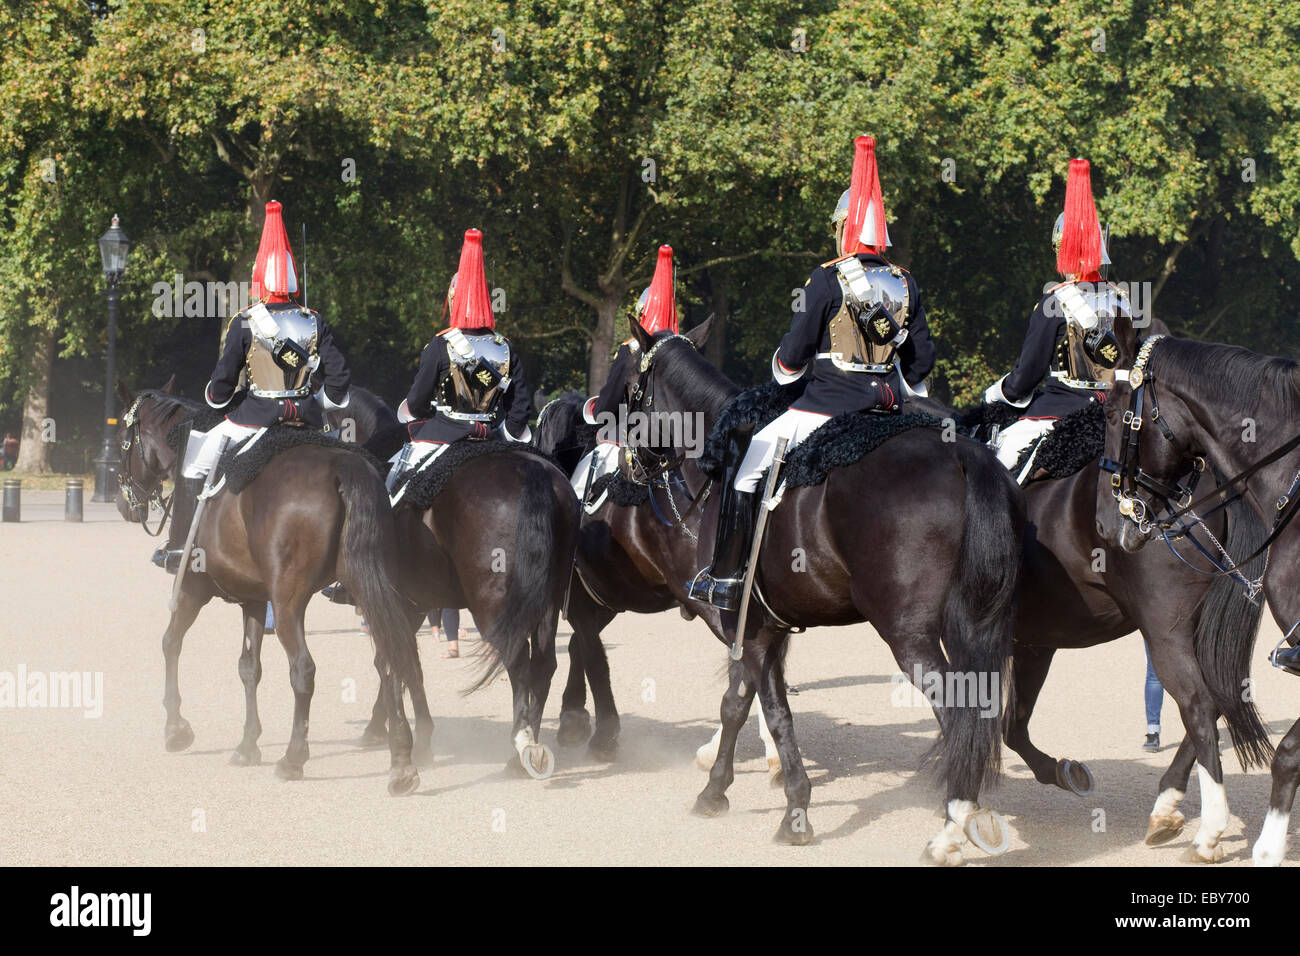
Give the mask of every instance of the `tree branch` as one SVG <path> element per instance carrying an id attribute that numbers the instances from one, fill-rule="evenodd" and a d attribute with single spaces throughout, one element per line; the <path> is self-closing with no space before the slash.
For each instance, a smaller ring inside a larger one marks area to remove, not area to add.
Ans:
<path id="1" fill-rule="evenodd" d="M 578 286 L 572 275 L 570 257 L 572 242 L 572 226 L 566 222 L 562 226 L 563 237 L 561 259 L 561 288 L 565 293 L 594 308 L 598 308 L 601 301 L 598 296 Z"/>

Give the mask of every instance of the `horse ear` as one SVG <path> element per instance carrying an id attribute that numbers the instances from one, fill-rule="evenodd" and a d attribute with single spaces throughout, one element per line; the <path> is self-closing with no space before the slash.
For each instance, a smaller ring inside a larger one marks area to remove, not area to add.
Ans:
<path id="1" fill-rule="evenodd" d="M 703 349 L 710 335 L 714 315 L 711 315 L 698 325 L 683 334 L 694 344 L 697 350 Z"/>
<path id="2" fill-rule="evenodd" d="M 633 336 L 640 346 L 643 351 L 648 351 L 653 341 L 653 337 L 644 329 L 634 315 L 629 314 L 629 325 Z"/>
<path id="3" fill-rule="evenodd" d="M 116 384 L 116 389 L 117 395 L 123 407 L 129 406 L 133 399 L 133 395 L 123 382 L 119 380 Z"/>
<path id="4" fill-rule="evenodd" d="M 166 382 L 159 390 L 164 393 L 169 395 L 174 394 L 175 380 L 175 374 L 173 373 Z"/>

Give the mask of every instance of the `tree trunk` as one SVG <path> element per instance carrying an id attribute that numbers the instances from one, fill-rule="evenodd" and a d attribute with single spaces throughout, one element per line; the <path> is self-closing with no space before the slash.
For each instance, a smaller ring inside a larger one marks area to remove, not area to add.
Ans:
<path id="1" fill-rule="evenodd" d="M 46 420 L 48 419 L 50 388 L 54 349 L 54 329 L 44 328 L 38 332 L 29 364 L 27 392 L 24 403 L 19 453 L 16 464 L 16 470 L 34 473 L 47 473 L 51 471 L 50 460 L 50 443 L 43 440 Z"/>
<path id="2" fill-rule="evenodd" d="M 617 330 L 615 326 L 619 316 L 622 295 L 612 295 L 607 293 L 596 308 L 597 322 L 592 335 L 589 361 L 588 394 L 595 394 L 603 385 L 608 376 Z"/>

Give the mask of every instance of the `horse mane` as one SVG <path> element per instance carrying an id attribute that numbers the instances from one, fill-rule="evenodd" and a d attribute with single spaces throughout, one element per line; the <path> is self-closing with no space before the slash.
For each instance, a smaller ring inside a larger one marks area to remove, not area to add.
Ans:
<path id="1" fill-rule="evenodd" d="M 147 399 L 157 403 L 159 407 L 159 411 L 165 416 L 178 409 L 195 412 L 204 407 L 204 403 L 157 389 L 146 389 L 136 394 L 133 402 L 140 402 Z"/>
<path id="2" fill-rule="evenodd" d="M 655 366 L 665 382 L 681 398 L 687 409 L 703 411 L 707 414 L 715 414 L 742 389 L 700 354 L 694 346 L 675 342 L 671 342 L 662 346 L 659 356 L 670 349 L 681 357 L 679 361 Z M 655 343 L 673 333 L 663 332 L 656 336 Z"/>
<path id="3" fill-rule="evenodd" d="M 578 412 L 585 400 L 584 396 L 576 390 L 568 390 L 545 404 L 539 412 L 533 440 L 534 445 L 549 454 L 555 454 L 556 450 L 564 443 L 576 440 L 577 425 L 580 420 Z"/>
<path id="4" fill-rule="evenodd" d="M 344 409 L 331 409 L 331 420 L 336 416 L 341 419 L 350 417 L 354 420 L 358 434 L 373 435 L 400 425 L 397 416 L 393 409 L 377 394 L 361 386 L 351 385 L 349 389 L 349 401 Z"/>
<path id="5" fill-rule="evenodd" d="M 1189 339 L 1169 338 L 1159 342 L 1156 381 L 1166 380 L 1195 387 L 1197 395 L 1238 412 L 1248 414 L 1255 411 L 1267 395 L 1279 402 L 1281 414 L 1289 418 L 1296 401 L 1296 393 L 1300 380 L 1297 375 L 1298 363 L 1291 359 L 1264 355 L 1236 346 L 1217 343 L 1205 343 Z"/>

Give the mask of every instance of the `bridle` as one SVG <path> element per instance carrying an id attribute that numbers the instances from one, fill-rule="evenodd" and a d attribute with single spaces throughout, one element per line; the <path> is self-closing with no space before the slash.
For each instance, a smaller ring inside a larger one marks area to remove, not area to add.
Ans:
<path id="1" fill-rule="evenodd" d="M 1155 347 L 1165 336 L 1156 334 L 1145 341 L 1127 377 L 1130 388 L 1130 407 L 1122 419 L 1126 432 L 1122 440 L 1119 462 L 1103 457 L 1099 467 L 1110 474 L 1112 493 L 1122 518 L 1132 521 L 1144 536 L 1156 529 L 1175 556 L 1191 569 L 1203 574 L 1230 576 L 1246 587 L 1248 599 L 1253 601 L 1261 588 L 1271 546 L 1300 509 L 1300 470 L 1296 474 L 1287 493 L 1277 500 L 1277 510 L 1270 533 L 1251 555 L 1235 561 L 1205 523 L 1207 518 L 1243 497 L 1246 482 L 1256 473 L 1300 447 L 1300 433 L 1235 476 L 1217 485 L 1213 491 L 1194 501 L 1194 491 L 1207 466 L 1204 456 L 1194 456 L 1192 475 L 1187 484 L 1166 482 L 1141 469 L 1140 442 L 1144 420 L 1156 425 L 1167 442 L 1178 446 L 1174 433 L 1161 414 L 1151 362 Z M 1208 572 L 1190 564 L 1173 545 L 1185 537 L 1215 568 Z M 1247 579 L 1239 570 L 1261 555 L 1265 555 L 1264 568 L 1256 579 Z M 1210 538 L 1220 554 L 1215 556 L 1191 533 L 1199 527 Z M 1165 515 L 1159 518 L 1153 503 L 1138 496 L 1141 489 L 1153 494 Z M 1200 509 L 1213 502 L 1213 507 L 1201 513 Z"/>
<path id="2" fill-rule="evenodd" d="M 142 468 L 147 468 L 144 463 L 143 443 L 139 418 L 139 409 L 144 396 L 138 396 L 122 420 L 126 428 L 126 438 L 120 443 L 123 454 L 123 466 L 117 473 L 118 482 L 125 501 L 132 510 L 142 512 L 140 523 L 147 534 L 156 537 L 160 535 L 169 517 L 174 493 L 164 498 L 162 494 L 162 482 L 160 478 L 155 480 L 147 487 L 137 481 L 131 471 L 131 460 L 133 451 L 140 461 Z M 158 505 L 162 515 L 156 530 L 150 531 L 147 523 L 150 509 L 154 502 Z"/>
<path id="3" fill-rule="evenodd" d="M 693 540 L 697 538 L 686 522 L 709 495 L 712 485 L 710 480 L 698 495 L 692 496 L 679 469 L 686 459 L 685 452 L 674 454 L 674 448 L 662 453 L 650 448 L 635 449 L 625 444 L 623 448 L 623 457 L 629 480 L 634 484 L 646 487 L 652 509 L 659 520 L 668 527 L 679 527 Z M 695 344 L 690 338 L 679 333 L 674 333 L 656 341 L 641 358 L 636 382 L 629 390 L 628 413 L 653 411 L 654 401 L 653 389 L 656 357 L 665 344 L 679 339 L 695 350 Z M 675 519 L 670 521 L 661 511 L 655 498 L 654 488 L 663 488 Z M 691 503 L 684 513 L 679 510 L 673 491 L 675 484 Z M 643 453 L 649 458 L 649 464 L 642 460 Z"/>

